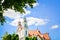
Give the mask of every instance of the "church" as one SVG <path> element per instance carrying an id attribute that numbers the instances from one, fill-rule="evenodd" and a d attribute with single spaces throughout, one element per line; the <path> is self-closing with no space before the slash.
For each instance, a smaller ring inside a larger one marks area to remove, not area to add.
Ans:
<path id="1" fill-rule="evenodd" d="M 19 20 L 18 24 L 18 28 L 16 33 L 19 35 L 19 40 L 25 40 L 25 37 L 31 37 L 36 36 L 37 38 L 37 40 L 50 40 L 49 34 L 47 33 L 42 34 L 38 29 L 36 30 L 29 30 L 27 25 L 26 22 L 27 24 L 26 19 L 24 19 L 24 28 Z"/>

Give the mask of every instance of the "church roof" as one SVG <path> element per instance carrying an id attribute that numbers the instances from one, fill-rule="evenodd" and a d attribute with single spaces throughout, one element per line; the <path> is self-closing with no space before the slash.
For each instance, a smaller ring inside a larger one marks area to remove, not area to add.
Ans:
<path id="1" fill-rule="evenodd" d="M 46 32 L 46 34 L 42 34 L 39 30 L 29 30 L 28 32 L 29 36 L 34 36 L 32 35 L 39 36 L 41 38 L 47 39 L 50 40 L 49 36 Z"/>
<path id="2" fill-rule="evenodd" d="M 48 34 L 49 33 L 46 33 L 42 36 L 46 39 L 50 39 L 50 38 Z"/>

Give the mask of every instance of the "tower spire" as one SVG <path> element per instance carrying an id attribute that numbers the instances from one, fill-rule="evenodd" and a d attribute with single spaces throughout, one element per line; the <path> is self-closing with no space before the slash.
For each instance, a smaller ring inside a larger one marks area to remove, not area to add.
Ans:
<path id="1" fill-rule="evenodd" d="M 26 17 L 24 17 L 24 23 L 25 33 L 25 37 L 28 36 L 28 29 Z"/>
<path id="2" fill-rule="evenodd" d="M 27 25 L 26 17 L 24 17 L 24 27 L 27 28 L 28 28 Z"/>

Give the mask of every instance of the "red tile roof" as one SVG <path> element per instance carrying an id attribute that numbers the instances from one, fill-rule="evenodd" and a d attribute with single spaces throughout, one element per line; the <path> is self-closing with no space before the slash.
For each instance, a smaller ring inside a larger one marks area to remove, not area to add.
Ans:
<path id="1" fill-rule="evenodd" d="M 29 36 L 34 36 L 32 35 L 38 36 L 42 38 L 50 40 L 49 36 L 46 32 L 46 34 L 40 34 L 42 33 L 38 30 L 29 30 L 28 32 Z"/>
<path id="2" fill-rule="evenodd" d="M 48 33 L 46 33 L 42 36 L 46 39 L 50 39 Z"/>

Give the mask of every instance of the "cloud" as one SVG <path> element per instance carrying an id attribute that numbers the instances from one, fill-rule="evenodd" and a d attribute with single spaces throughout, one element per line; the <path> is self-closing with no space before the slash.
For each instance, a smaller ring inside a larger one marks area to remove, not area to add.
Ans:
<path id="1" fill-rule="evenodd" d="M 32 12 L 28 10 L 27 10 L 24 8 L 23 8 L 25 12 L 24 14 L 23 12 L 23 16 L 26 15 L 30 14 Z"/>
<path id="2" fill-rule="evenodd" d="M 4 16 L 6 16 L 12 19 L 14 19 L 22 17 L 25 15 L 27 15 L 31 13 L 31 11 L 27 10 L 24 8 L 24 9 L 26 13 L 21 14 L 20 12 L 15 12 L 14 10 L 8 9 L 8 11 L 4 11 L 3 17 Z"/>
<path id="3" fill-rule="evenodd" d="M 52 29 L 56 29 L 60 26 L 58 25 L 54 25 L 50 28 Z"/>
<path id="4" fill-rule="evenodd" d="M 33 5 L 32 3 L 33 7 L 39 6 L 39 3 L 33 3 Z M 28 6 L 30 9 L 30 7 L 27 3 L 26 6 Z"/>
<path id="5" fill-rule="evenodd" d="M 48 20 L 42 19 L 31 17 L 27 17 L 27 24 L 28 26 L 35 25 L 35 26 L 44 25 L 48 23 Z M 18 21 L 20 20 L 22 22 L 22 26 L 24 24 L 23 21 L 23 19 L 21 18 L 19 19 L 17 19 L 13 20 L 10 24 L 10 25 L 15 26 L 17 26 L 18 25 Z"/>
<path id="6" fill-rule="evenodd" d="M 39 5 L 39 3 L 33 3 L 33 7 L 35 7 Z"/>
<path id="7" fill-rule="evenodd" d="M 8 11 L 4 11 L 3 17 L 4 16 L 6 16 L 12 19 L 14 19 L 20 17 L 20 13 L 16 13 L 14 10 L 8 9 Z"/>
<path id="8" fill-rule="evenodd" d="M 22 22 L 23 24 L 23 19 L 21 17 L 20 19 L 18 18 L 16 19 L 15 19 L 9 23 L 9 24 L 13 26 L 17 26 L 19 21 L 20 21 L 23 26 Z"/>
<path id="9" fill-rule="evenodd" d="M 47 21 L 49 20 L 43 19 L 36 18 L 32 17 L 29 17 L 28 19 L 27 17 L 28 25 L 33 25 L 34 24 L 35 26 L 42 25 L 46 25 L 44 24 L 49 23 Z"/>

